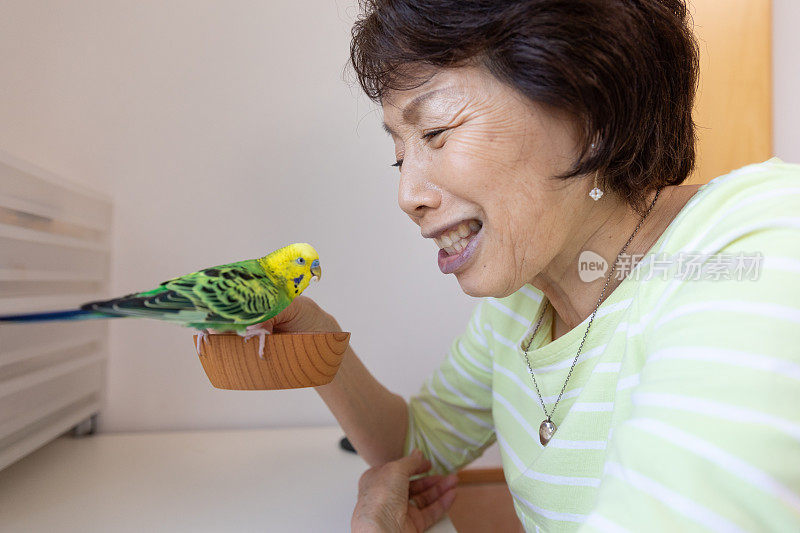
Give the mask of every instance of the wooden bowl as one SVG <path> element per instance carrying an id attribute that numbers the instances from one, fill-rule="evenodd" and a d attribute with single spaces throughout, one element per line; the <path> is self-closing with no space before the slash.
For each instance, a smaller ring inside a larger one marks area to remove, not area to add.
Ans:
<path id="1" fill-rule="evenodd" d="M 320 386 L 331 382 L 338 370 L 349 342 L 350 332 L 314 332 L 310 333 L 276 333 L 265 336 L 264 358 L 259 357 L 259 338 L 253 338 L 246 342 L 237 334 L 211 334 L 201 343 L 199 359 L 212 385 L 218 389 L 239 390 L 272 390 Z M 198 339 L 193 335 L 195 346 Z"/>

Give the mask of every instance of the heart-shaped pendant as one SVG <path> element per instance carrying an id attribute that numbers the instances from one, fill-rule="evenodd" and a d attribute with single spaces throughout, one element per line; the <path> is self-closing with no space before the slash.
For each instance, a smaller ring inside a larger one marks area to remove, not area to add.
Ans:
<path id="1" fill-rule="evenodd" d="M 546 446 L 549 442 L 557 429 L 554 423 L 548 419 L 543 421 L 540 426 L 539 431 L 540 441 L 543 446 Z"/>

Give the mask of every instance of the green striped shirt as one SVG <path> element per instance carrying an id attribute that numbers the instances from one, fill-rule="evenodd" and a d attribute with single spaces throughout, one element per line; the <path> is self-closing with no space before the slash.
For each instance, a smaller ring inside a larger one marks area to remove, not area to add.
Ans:
<path id="1" fill-rule="evenodd" d="M 800 531 L 800 263 L 800 167 L 775 158 L 725 174 L 700 187 L 651 249 L 600 306 L 553 420 L 559 429 L 546 448 L 539 445 L 538 428 L 544 417 L 521 347 L 528 343 L 544 294 L 530 284 L 506 298 L 481 298 L 463 334 L 456 338 L 440 367 L 409 401 L 409 429 L 404 446 L 421 448 L 439 472 L 456 470 L 479 456 L 492 442 L 499 442 L 505 476 L 520 520 L 528 531 L 754 531 Z M 528 352 L 547 409 L 552 409 L 590 319 L 551 342 L 552 307 L 548 308 Z"/>

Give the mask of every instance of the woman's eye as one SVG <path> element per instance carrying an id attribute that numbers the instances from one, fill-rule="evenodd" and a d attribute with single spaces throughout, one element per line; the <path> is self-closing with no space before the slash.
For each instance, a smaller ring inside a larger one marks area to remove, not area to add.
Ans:
<path id="1" fill-rule="evenodd" d="M 434 138 L 447 130 L 446 128 L 441 128 L 439 129 L 433 130 L 423 134 L 421 138 L 427 141 L 434 139 Z M 401 168 L 403 163 L 403 159 L 402 158 L 394 162 L 396 163 L 389 165 L 393 167 Z"/>
<path id="2" fill-rule="evenodd" d="M 422 138 L 426 140 L 430 140 L 434 138 L 445 131 L 447 130 L 445 129 L 436 129 L 438 130 L 433 130 L 422 135 Z"/>

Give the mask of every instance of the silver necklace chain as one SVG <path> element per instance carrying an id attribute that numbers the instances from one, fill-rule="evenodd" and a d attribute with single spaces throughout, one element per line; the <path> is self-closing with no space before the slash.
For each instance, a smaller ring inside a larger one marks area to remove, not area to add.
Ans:
<path id="1" fill-rule="evenodd" d="M 603 297 L 621 256 L 625 251 L 647 217 L 655 204 L 661 190 L 659 187 L 649 207 L 642 217 L 638 224 L 629 238 L 618 254 L 609 274 L 606 279 L 605 283 L 580 344 L 565 381 L 553 407 L 549 413 L 548 413 L 537 383 L 535 377 L 528 355 L 528 351 L 533 339 L 541 324 L 546 310 L 549 305 L 549 300 L 542 306 L 542 310 L 534 328 L 531 339 L 524 352 L 527 365 L 543 410 L 546 417 L 545 421 L 542 423 L 542 427 L 549 423 L 552 428 L 550 435 L 556 430 L 555 426 L 552 422 L 552 418 L 565 390 L 572 373 L 577 362 L 586 339 L 590 328 L 599 307 L 603 300 Z M 540 438 L 544 446 L 549 441 L 549 437 L 542 436 L 542 430 L 540 427 Z"/>

